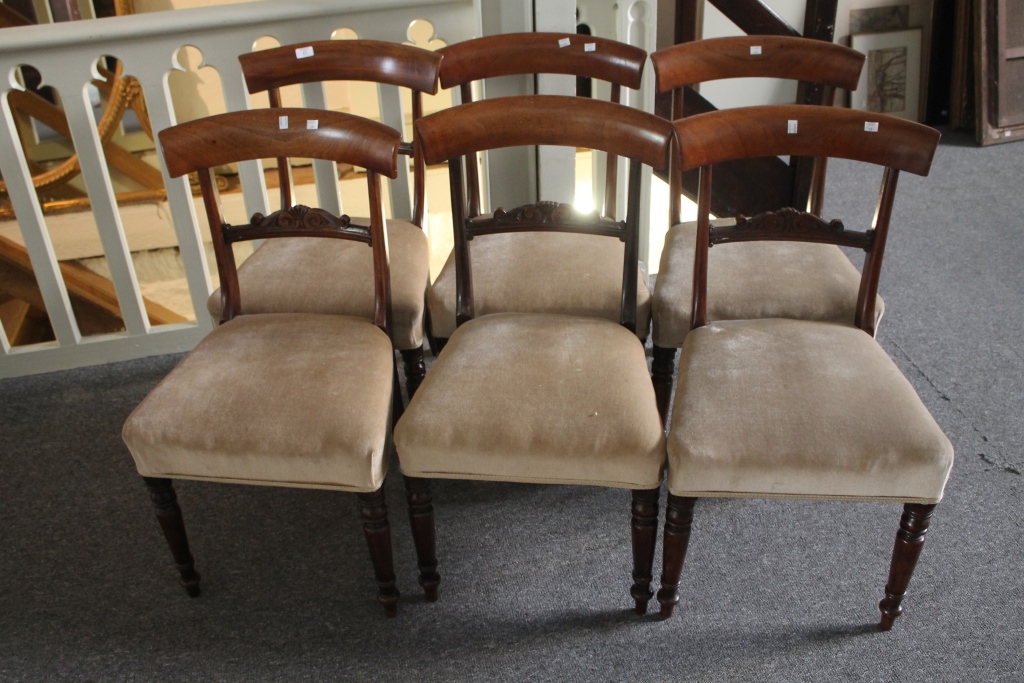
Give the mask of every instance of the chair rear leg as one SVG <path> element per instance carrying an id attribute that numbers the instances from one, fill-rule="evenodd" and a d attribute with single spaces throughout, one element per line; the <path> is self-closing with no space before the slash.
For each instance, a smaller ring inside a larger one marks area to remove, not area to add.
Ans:
<path id="1" fill-rule="evenodd" d="M 369 549 L 378 588 L 377 600 L 384 608 L 385 616 L 391 618 L 397 616 L 397 605 L 400 595 L 396 587 L 396 578 L 394 569 L 391 538 L 383 487 L 375 491 L 357 493 L 359 511 L 362 517 L 364 532 Z"/>
<path id="2" fill-rule="evenodd" d="M 406 378 L 406 388 L 410 400 L 425 377 L 426 371 L 423 348 L 422 347 L 414 349 L 401 350 L 401 354 L 403 358 Z"/>
<path id="3" fill-rule="evenodd" d="M 426 599 L 430 602 L 438 601 L 438 588 L 441 578 L 437 571 L 436 540 L 433 505 L 428 479 L 405 477 L 409 515 L 416 552 L 419 571 L 418 581 L 424 591 Z"/>
<path id="4" fill-rule="evenodd" d="M 647 490 L 632 490 L 632 518 L 631 527 L 632 535 L 633 569 L 632 577 L 634 582 L 629 592 L 635 601 L 634 612 L 639 615 L 645 614 L 650 600 L 654 595 L 651 588 L 653 564 L 658 524 L 658 501 L 660 494 L 660 488 Z"/>
<path id="5" fill-rule="evenodd" d="M 181 512 L 171 479 L 164 478 L 142 477 L 148 490 L 157 518 L 170 549 L 180 576 L 180 583 L 190 597 L 198 597 L 201 592 L 199 584 L 201 577 L 194 567 L 194 560 L 191 554 Z"/>
<path id="6" fill-rule="evenodd" d="M 671 401 L 672 381 L 675 369 L 675 364 L 677 349 L 660 347 L 654 344 L 653 349 L 652 374 L 652 382 L 654 386 L 658 410 L 663 424 L 667 424 L 669 406 Z"/>
<path id="7" fill-rule="evenodd" d="M 901 604 L 925 541 L 935 504 L 915 504 L 907 503 L 904 508 L 893 550 L 888 581 L 885 587 L 885 598 L 878 604 L 881 612 L 880 630 L 887 631 L 891 629 L 896 618 L 902 614 L 903 609 Z"/>
<path id="8" fill-rule="evenodd" d="M 666 518 L 663 540 L 663 565 L 661 589 L 658 591 L 657 598 L 661 606 L 660 617 L 667 618 L 671 616 L 675 607 L 680 601 L 678 586 L 686 555 L 690 536 L 694 505 L 697 499 L 692 497 L 679 497 L 669 494 L 667 503 Z"/>

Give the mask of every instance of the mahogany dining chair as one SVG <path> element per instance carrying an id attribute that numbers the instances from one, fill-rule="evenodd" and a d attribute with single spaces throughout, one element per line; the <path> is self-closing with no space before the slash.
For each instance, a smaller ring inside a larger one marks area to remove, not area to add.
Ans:
<path id="1" fill-rule="evenodd" d="M 400 134 L 382 124 L 341 113 L 300 108 L 230 113 L 189 122 L 160 132 L 159 138 L 170 177 L 198 172 L 221 280 L 221 325 L 200 342 L 127 418 L 122 434 L 146 485 L 185 589 L 192 597 L 200 594 L 199 582 L 172 479 L 355 491 L 385 615 L 395 616 L 398 599 L 383 486 L 391 450 L 391 422 L 401 411 L 389 318 L 391 282 L 379 176 L 395 177 Z M 325 238 L 348 241 L 367 252 L 372 265 L 368 286 L 374 295 L 370 317 L 304 312 L 250 312 L 232 250 L 237 241 L 279 239 Z M 370 214 L 368 227 L 316 208 L 289 206 L 268 216 L 255 214 L 249 224 L 230 225 L 224 222 L 210 168 L 238 161 L 293 156 L 323 159 L 365 167 Z"/>
<path id="2" fill-rule="evenodd" d="M 372 264 L 368 250 L 348 241 L 270 239 L 239 267 L 238 277 L 247 293 L 247 309 L 251 312 L 302 312 L 370 316 L 373 309 Z M 422 94 L 436 94 L 440 54 L 411 46 L 374 40 L 323 40 L 291 45 L 241 55 L 239 59 L 249 93 L 268 92 L 271 109 L 281 107 L 280 88 L 295 84 L 336 81 L 361 81 L 407 88 L 412 92 L 412 121 L 422 116 Z M 386 218 L 391 262 L 392 316 L 392 339 L 403 357 L 408 394 L 414 393 L 426 371 L 423 352 L 425 305 L 425 294 L 429 279 L 429 247 L 424 228 L 425 203 L 425 165 L 413 152 L 413 143 L 403 142 L 399 152 L 413 157 L 413 214 L 409 220 Z M 293 205 L 290 166 L 285 159 L 277 160 L 281 208 Z M 215 291 L 207 303 L 214 320 L 220 319 L 220 295 Z M 356 223 L 367 224 L 367 218 L 351 218 Z"/>
<path id="3" fill-rule="evenodd" d="M 835 321 L 853 325 L 856 294 L 860 279 L 858 271 L 838 247 L 825 244 L 762 242 L 739 245 L 725 245 L 712 251 L 709 287 L 713 318 L 717 320 L 774 317 Z M 742 36 L 695 41 L 669 47 L 651 54 L 658 93 L 673 93 L 673 118 L 682 119 L 687 98 L 693 94 L 689 87 L 703 82 L 744 77 L 784 79 L 820 85 L 824 89 L 823 103 L 831 105 L 836 88 L 855 89 L 865 58 L 863 54 L 846 47 L 808 38 L 773 36 Z M 676 355 L 691 327 L 690 308 L 697 223 L 681 221 L 682 172 L 675 163 L 670 178 L 670 229 L 666 235 L 652 300 L 652 333 L 654 348 L 652 373 L 663 418 L 667 415 Z M 824 197 L 825 162 L 820 159 L 811 184 L 809 209 L 818 214 Z M 792 197 L 780 193 L 779 188 L 731 183 L 742 192 L 764 194 L 770 206 L 789 204 Z M 876 325 L 885 307 L 879 297 L 875 307 Z M 715 225 L 733 224 L 736 218 L 721 218 Z M 718 170 L 730 173 L 728 161 Z"/>
<path id="4" fill-rule="evenodd" d="M 650 585 L 657 527 L 658 499 L 664 463 L 664 437 L 642 343 L 637 336 L 637 284 L 639 215 L 644 211 L 640 190 L 642 165 L 667 169 L 673 131 L 669 121 L 618 104 L 563 96 L 526 96 L 476 102 L 425 117 L 417 125 L 417 136 L 427 163 L 448 162 L 456 229 L 454 264 L 456 271 L 458 325 L 395 429 L 396 448 L 407 485 L 423 587 L 435 597 L 438 583 L 430 478 L 438 478 L 613 487 L 632 490 L 633 596 L 636 611 L 643 614 L 653 594 Z M 485 312 L 477 305 L 477 275 L 484 271 L 476 248 L 485 237 L 510 233 L 527 240 L 559 232 L 620 244 L 619 259 L 605 276 L 619 281 L 617 319 L 548 312 Z M 544 202 L 511 212 L 497 211 L 492 215 L 471 215 L 462 160 L 484 150 L 537 144 L 593 148 L 630 159 L 628 202 L 625 221 L 575 211 L 570 205 Z"/>
<path id="5" fill-rule="evenodd" d="M 618 319 L 620 284 L 613 272 L 623 257 L 622 244 L 580 234 L 524 235 L 509 233 L 485 235 L 474 242 L 474 257 L 478 265 L 475 287 L 475 304 L 478 312 L 547 312 L 600 317 L 614 321 Z M 529 74 L 560 74 L 597 79 L 610 83 L 610 102 L 619 103 L 623 88 L 639 89 L 647 56 L 643 50 L 617 41 L 573 34 L 545 33 L 518 33 L 490 36 L 451 45 L 439 50 L 443 57 L 439 75 L 442 88 L 460 88 L 462 103 L 473 102 L 473 84 L 494 77 Z M 435 350 L 440 349 L 456 327 L 456 266 L 454 251 L 429 289 L 427 299 Z M 481 215 L 480 186 L 474 153 L 466 165 L 467 219 Z M 617 154 L 606 155 L 606 187 L 602 215 L 616 219 Z M 642 274 L 637 270 L 638 335 L 645 339 L 650 326 L 650 291 Z"/>
<path id="6" fill-rule="evenodd" d="M 662 616 L 670 616 L 679 600 L 678 584 L 688 545 L 695 501 L 701 497 L 775 498 L 900 503 L 904 506 L 883 598 L 880 628 L 887 631 L 902 611 L 901 604 L 923 544 L 934 509 L 942 497 L 953 460 L 952 446 L 913 388 L 874 337 L 876 291 L 900 172 L 928 175 L 940 134 L 927 126 L 881 114 L 824 107 L 791 105 L 751 107 L 698 115 L 674 122 L 681 149 L 681 170 L 700 169 L 691 330 L 683 342 L 678 381 L 667 444 L 669 493 L 664 534 L 662 587 L 658 594 Z M 710 273 L 721 264 L 709 255 L 724 246 L 756 240 L 788 241 L 841 246 L 865 251 L 864 271 L 853 293 L 854 324 L 767 316 L 743 320 L 715 318 Z M 823 220 L 820 203 L 812 212 L 785 207 L 725 226 L 712 226 L 709 218 L 714 166 L 725 161 L 771 155 L 850 159 L 884 168 L 873 226 L 862 231 L 848 229 L 840 219 Z"/>

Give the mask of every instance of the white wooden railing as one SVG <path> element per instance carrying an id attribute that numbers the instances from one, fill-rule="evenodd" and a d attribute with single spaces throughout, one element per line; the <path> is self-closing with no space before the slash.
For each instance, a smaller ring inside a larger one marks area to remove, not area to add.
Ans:
<path id="1" fill-rule="evenodd" d="M 175 61 L 182 46 L 193 46 L 203 54 L 203 64 L 218 69 L 227 110 L 234 111 L 250 108 L 236 55 L 251 51 L 259 37 L 270 36 L 283 44 L 330 38 L 336 29 L 350 28 L 363 38 L 409 43 L 409 28 L 417 19 L 431 22 L 438 38 L 449 44 L 481 35 L 481 13 L 500 6 L 493 0 L 412 1 L 406 0 L 293 0 L 286 2 L 268 1 L 6 30 L 0 48 L 0 167 L 56 341 L 15 347 L 0 328 L 0 377 L 9 377 L 191 349 L 211 328 L 205 305 L 212 287 L 201 230 L 187 179 L 163 177 L 196 322 L 151 325 L 145 309 L 87 87 L 94 77 L 98 57 L 115 56 L 142 85 L 155 133 L 176 123 L 169 75 L 184 68 Z M 24 64 L 39 70 L 44 83 L 59 91 L 125 327 L 124 332 L 87 336 L 80 330 L 32 179 L 6 93 L 21 88 L 17 75 Z M 652 0 L 578 3 L 598 34 L 632 43 L 653 51 L 657 4 Z M 267 191 L 259 161 L 239 165 L 246 213 L 269 212 Z M 339 211 L 338 187 L 334 165 L 315 164 L 318 199 L 325 208 Z M 384 122 L 401 129 L 404 119 L 397 91 L 382 88 L 380 94 Z M 409 177 L 406 168 L 390 192 L 393 215 L 409 215 Z M 653 104 L 652 79 L 647 78 L 643 91 L 630 94 L 630 104 L 650 110 Z M 306 106 L 326 106 L 322 86 L 303 86 Z"/>

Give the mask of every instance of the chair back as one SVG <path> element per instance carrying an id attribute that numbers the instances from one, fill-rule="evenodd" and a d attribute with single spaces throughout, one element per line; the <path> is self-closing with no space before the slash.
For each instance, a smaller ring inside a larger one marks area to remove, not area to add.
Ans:
<path id="1" fill-rule="evenodd" d="M 483 79 L 510 75 L 557 74 L 597 79 L 608 82 L 611 87 L 609 102 L 620 103 L 622 87 L 639 89 L 647 56 L 644 50 L 617 41 L 585 35 L 540 32 L 504 34 L 479 38 L 450 45 L 439 51 L 444 57 L 440 69 L 440 83 L 443 88 L 459 87 L 462 103 L 473 102 L 472 83 Z M 606 184 L 603 216 L 615 217 L 616 212 L 617 156 L 609 154 L 606 163 Z M 474 217 L 480 213 L 479 181 L 475 163 L 467 166 L 470 214 Z"/>
<path id="2" fill-rule="evenodd" d="M 360 81 L 409 88 L 412 95 L 413 122 L 422 116 L 422 94 L 436 94 L 441 54 L 412 46 L 375 40 L 324 40 L 286 46 L 240 55 L 239 60 L 249 94 L 267 91 L 272 109 L 281 107 L 280 87 L 290 85 L 328 81 Z M 399 151 L 413 157 L 414 180 L 412 221 L 423 228 L 425 208 L 425 167 L 415 155 L 412 143 L 403 143 Z M 290 206 L 292 199 L 289 166 L 279 158 L 278 172 L 282 207 Z"/>
<path id="3" fill-rule="evenodd" d="M 707 322 L 707 283 L 708 249 L 715 244 L 759 240 L 782 240 L 832 244 L 863 249 L 866 253 L 856 309 L 855 325 L 873 335 L 875 299 L 899 171 L 927 176 L 940 136 L 936 130 L 917 123 L 877 113 L 806 105 L 776 105 L 751 107 L 702 114 L 674 121 L 680 151 L 679 165 L 682 170 L 700 169 L 697 245 L 695 254 L 692 327 L 701 327 Z M 777 155 L 808 156 L 824 159 L 831 157 L 853 160 L 885 167 L 872 229 L 861 232 L 847 230 L 840 220 L 823 221 L 819 210 L 801 211 L 788 207 L 750 217 L 738 217 L 735 226 L 710 227 L 710 212 L 713 166 L 724 161 Z"/>
<path id="4" fill-rule="evenodd" d="M 642 164 L 661 170 L 667 168 L 672 144 L 673 126 L 663 119 L 619 104 L 561 96 L 534 95 L 475 102 L 425 117 L 416 124 L 416 136 L 427 164 L 448 161 L 455 232 L 456 298 L 456 321 L 459 325 L 473 317 L 472 280 L 469 242 L 477 235 L 526 231 L 548 231 L 593 234 L 614 237 L 625 243 L 620 322 L 635 333 L 637 316 L 637 281 L 641 175 Z M 462 159 L 481 151 L 524 145 L 552 145 L 588 148 L 631 159 L 626 220 L 618 221 L 597 215 L 577 213 L 570 205 L 544 202 L 507 211 L 499 209 L 491 216 L 472 215 L 467 204 L 463 178 Z"/>
<path id="5" fill-rule="evenodd" d="M 237 270 L 232 247 L 235 242 L 280 237 L 323 237 L 363 241 L 373 249 L 375 305 L 373 322 L 385 332 L 389 331 L 391 297 L 387 240 L 384 225 L 380 174 L 393 178 L 397 175 L 397 156 L 401 139 L 400 133 L 380 123 L 343 113 L 299 108 L 280 108 L 229 113 L 192 121 L 160 131 L 159 137 L 167 170 L 171 178 L 197 171 L 209 223 L 220 277 L 222 304 L 221 322 L 227 322 L 242 312 Z M 370 211 L 370 226 L 355 225 L 345 215 L 337 217 L 324 210 L 302 206 L 286 206 L 268 216 L 256 213 L 248 225 L 230 225 L 223 220 L 216 186 L 211 179 L 211 169 L 220 165 L 256 159 L 281 158 L 286 161 L 291 156 L 349 163 L 366 169 Z"/>
<path id="6" fill-rule="evenodd" d="M 821 103 L 832 104 L 836 87 L 855 91 L 865 59 L 864 55 L 850 48 L 825 41 L 801 37 L 753 35 L 710 39 L 677 44 L 651 54 L 657 93 L 672 93 L 671 119 L 681 119 L 687 110 L 710 111 L 710 107 L 691 87 L 706 81 L 747 77 L 787 79 L 823 88 Z M 808 192 L 812 210 L 823 202 L 825 163 L 819 160 L 812 173 L 810 189 L 804 186 L 802 192 Z M 671 196 L 670 218 L 672 225 L 681 222 L 682 174 L 674 167 L 670 177 Z M 797 178 L 797 165 L 803 162 L 795 159 L 791 161 L 793 180 Z M 795 187 L 794 198 L 807 196 Z"/>

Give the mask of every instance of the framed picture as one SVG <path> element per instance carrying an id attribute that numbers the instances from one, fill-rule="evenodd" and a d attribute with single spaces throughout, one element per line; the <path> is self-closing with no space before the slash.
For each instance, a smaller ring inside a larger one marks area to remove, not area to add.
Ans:
<path id="1" fill-rule="evenodd" d="M 897 31 L 854 34 L 850 38 L 851 47 L 865 54 L 867 58 L 857 89 L 851 95 L 851 108 L 883 113 L 916 121 L 922 120 L 924 101 L 922 97 L 922 28 Z"/>

